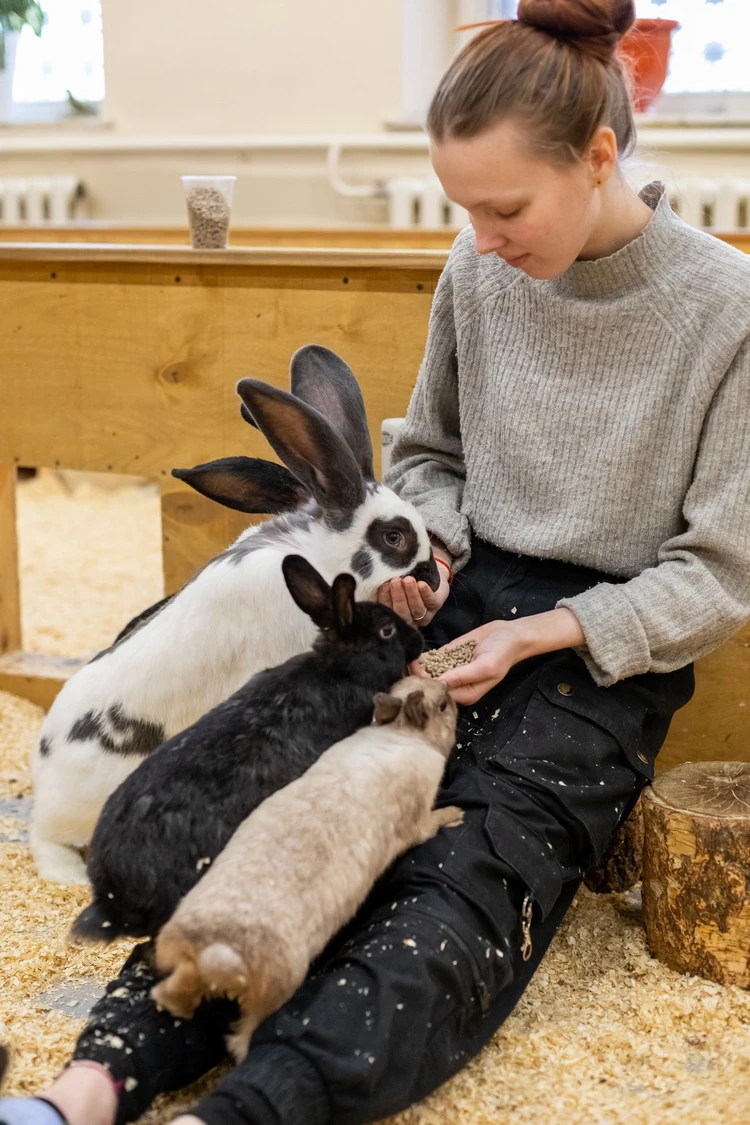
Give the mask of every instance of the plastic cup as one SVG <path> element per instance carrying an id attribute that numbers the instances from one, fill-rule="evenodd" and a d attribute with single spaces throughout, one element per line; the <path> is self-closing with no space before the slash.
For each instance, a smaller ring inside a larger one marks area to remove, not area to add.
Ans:
<path id="1" fill-rule="evenodd" d="M 185 193 L 192 247 L 196 249 L 221 249 L 227 247 L 230 219 L 231 207 L 236 176 L 181 176 Z"/>

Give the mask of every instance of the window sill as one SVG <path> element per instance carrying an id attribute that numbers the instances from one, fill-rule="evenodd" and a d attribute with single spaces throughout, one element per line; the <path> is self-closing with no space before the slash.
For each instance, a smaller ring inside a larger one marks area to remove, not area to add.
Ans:
<path id="1" fill-rule="evenodd" d="M 162 156 L 169 153 L 217 153 L 325 150 L 334 144 L 351 151 L 379 151 L 428 152 L 428 138 L 422 130 L 360 134 L 191 135 L 130 135 L 118 134 L 114 121 L 83 117 L 62 120 L 56 123 L 14 123 L 0 125 L 0 154 L 54 152 L 108 154 L 154 153 Z M 638 143 L 641 149 L 661 151 L 678 150 L 748 152 L 750 148 L 750 123 L 729 122 L 679 121 L 650 117 L 637 119 Z"/>
<path id="2" fill-rule="evenodd" d="M 26 131 L 37 136 L 41 131 L 46 130 L 55 133 L 59 131 L 78 130 L 111 130 L 114 126 L 114 122 L 103 118 L 99 115 L 77 115 L 73 114 L 65 115 L 45 114 L 37 116 L 13 116 L 10 121 L 0 122 L 0 135 L 18 135 Z"/>

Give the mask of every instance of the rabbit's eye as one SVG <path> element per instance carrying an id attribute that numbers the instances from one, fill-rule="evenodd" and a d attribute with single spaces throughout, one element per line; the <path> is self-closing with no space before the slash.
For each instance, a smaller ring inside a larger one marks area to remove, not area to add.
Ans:
<path id="1" fill-rule="evenodd" d="M 405 537 L 401 532 L 394 530 L 385 531 L 384 537 L 385 541 L 388 546 L 396 548 L 400 550 L 405 547 Z"/>
<path id="2" fill-rule="evenodd" d="M 443 713 L 446 709 L 447 705 L 447 701 L 443 701 L 440 705 L 439 710 Z"/>
<path id="3" fill-rule="evenodd" d="M 383 640 L 387 640 L 392 639 L 395 635 L 396 631 L 395 624 L 389 623 L 380 628 L 379 635 Z"/>

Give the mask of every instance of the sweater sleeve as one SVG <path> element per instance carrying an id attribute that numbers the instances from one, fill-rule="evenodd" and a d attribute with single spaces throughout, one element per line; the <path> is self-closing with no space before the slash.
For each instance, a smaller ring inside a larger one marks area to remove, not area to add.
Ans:
<path id="1" fill-rule="evenodd" d="M 742 346 L 715 393 L 706 416 L 692 480 L 683 505 L 684 531 L 661 544 L 657 564 L 623 584 L 602 583 L 579 595 L 561 600 L 556 605 L 569 608 L 578 618 L 587 643 L 578 650 L 598 685 L 607 686 L 632 675 L 648 672 L 671 672 L 709 653 L 735 634 L 750 617 L 750 339 Z"/>
<path id="2" fill-rule="evenodd" d="M 460 512 L 466 474 L 460 428 L 457 371 L 457 353 L 453 277 L 454 249 L 438 282 L 431 310 L 425 354 L 403 427 L 394 447 L 391 465 L 385 482 L 404 499 L 414 504 L 424 519 L 428 530 L 441 540 L 455 558 L 455 569 L 462 567 L 469 560 L 471 539 L 468 519 Z"/>

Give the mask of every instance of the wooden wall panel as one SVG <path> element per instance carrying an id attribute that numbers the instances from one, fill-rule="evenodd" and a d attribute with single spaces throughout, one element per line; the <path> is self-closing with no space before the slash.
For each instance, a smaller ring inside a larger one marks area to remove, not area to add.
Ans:
<path id="1" fill-rule="evenodd" d="M 0 457 L 0 657 L 19 648 L 21 644 L 20 588 L 18 562 L 18 549 L 16 519 L 16 466 Z"/>

